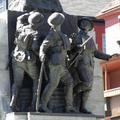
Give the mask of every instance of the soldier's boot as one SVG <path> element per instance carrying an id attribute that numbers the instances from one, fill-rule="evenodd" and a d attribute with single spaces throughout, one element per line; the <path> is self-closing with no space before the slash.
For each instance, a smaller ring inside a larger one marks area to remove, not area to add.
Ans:
<path id="1" fill-rule="evenodd" d="M 36 106 L 37 94 L 37 80 L 33 80 L 33 92 L 32 99 L 31 106 L 30 110 L 34 112 L 35 110 L 36 112 Z"/>
<path id="2" fill-rule="evenodd" d="M 82 96 L 81 100 L 81 104 L 80 111 L 82 113 L 89 114 L 93 114 L 91 112 L 86 109 L 86 103 L 87 103 L 90 91 L 86 91 L 81 93 L 82 94 L 81 98 Z"/>
<path id="3" fill-rule="evenodd" d="M 40 107 L 39 111 L 42 112 L 52 113 L 52 112 L 47 106 L 49 100 L 46 95 L 47 95 L 49 94 L 44 94 L 43 96 L 42 94 Z M 45 91 L 44 90 L 44 92 L 45 92 Z"/>
<path id="4" fill-rule="evenodd" d="M 51 84 L 48 84 L 45 88 L 43 92 L 42 91 L 41 101 L 40 110 L 39 108 L 40 112 L 44 112 L 51 113 L 52 111 L 47 107 L 49 106 L 47 106 L 51 96 L 54 90 Z"/>
<path id="5" fill-rule="evenodd" d="M 41 104 L 40 107 L 39 111 L 42 112 L 52 113 L 52 111 L 46 106 L 48 105 Z"/>
<path id="6" fill-rule="evenodd" d="M 66 108 L 65 108 L 67 113 L 76 113 L 77 111 L 73 106 L 73 89 L 72 84 L 69 85 L 64 87 L 66 88 L 64 88 L 66 92 L 65 100 L 66 98 Z"/>
<path id="7" fill-rule="evenodd" d="M 69 113 L 77 113 L 78 111 L 72 106 L 67 106 L 66 108 L 66 112 Z"/>
<path id="8" fill-rule="evenodd" d="M 13 95 L 10 102 L 10 106 L 11 108 L 15 107 L 17 102 L 15 101 L 17 101 L 17 97 Z"/>
<path id="9" fill-rule="evenodd" d="M 79 113 L 80 112 L 81 100 L 81 93 L 80 93 L 74 96 L 74 103 L 73 101 L 74 105 L 74 106 L 77 112 Z"/>
<path id="10" fill-rule="evenodd" d="M 32 101 L 31 104 L 30 111 L 34 112 L 35 111 L 36 111 L 35 107 L 36 103 L 36 99 L 37 99 L 36 93 L 33 93 Z"/>

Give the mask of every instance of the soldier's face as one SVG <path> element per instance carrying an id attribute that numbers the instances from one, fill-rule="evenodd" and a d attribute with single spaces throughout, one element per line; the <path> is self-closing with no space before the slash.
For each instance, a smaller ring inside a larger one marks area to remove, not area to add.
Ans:
<path id="1" fill-rule="evenodd" d="M 91 30 L 92 30 L 92 23 L 89 22 L 91 21 L 86 20 L 82 20 L 80 25 L 81 27 L 82 28 L 87 32 Z"/>
<path id="2" fill-rule="evenodd" d="M 33 24 L 31 25 L 34 30 L 37 30 L 40 26 L 42 24 Z"/>

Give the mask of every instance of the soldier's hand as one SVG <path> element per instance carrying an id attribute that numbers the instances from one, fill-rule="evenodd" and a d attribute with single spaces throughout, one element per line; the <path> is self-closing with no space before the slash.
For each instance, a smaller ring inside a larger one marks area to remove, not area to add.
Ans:
<path id="1" fill-rule="evenodd" d="M 120 54 L 116 53 L 115 53 L 110 56 L 112 57 L 116 57 L 120 56 Z"/>
<path id="2" fill-rule="evenodd" d="M 78 44 L 77 47 L 79 51 L 87 49 L 86 48 L 86 46 L 82 46 L 81 44 Z"/>
<path id="3" fill-rule="evenodd" d="M 77 45 L 78 48 L 82 48 L 83 46 L 80 44 Z"/>
<path id="4" fill-rule="evenodd" d="M 116 53 L 109 56 L 111 57 L 108 59 L 115 59 L 119 57 L 120 57 L 120 54 Z"/>
<path id="5" fill-rule="evenodd" d="M 41 62 L 44 61 L 45 55 L 46 54 L 42 54 L 40 57 L 40 60 Z"/>

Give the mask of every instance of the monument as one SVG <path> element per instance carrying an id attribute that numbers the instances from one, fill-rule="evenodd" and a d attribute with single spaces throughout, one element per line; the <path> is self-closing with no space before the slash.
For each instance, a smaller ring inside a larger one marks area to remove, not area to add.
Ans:
<path id="1" fill-rule="evenodd" d="M 1 54 L 4 53 L 2 61 L 0 64 L 2 65 L 1 72 L 1 78 L 3 78 L 1 85 L 0 92 L 0 101 L 2 105 L 0 109 L 1 120 L 22 120 L 29 120 L 55 119 L 59 120 L 63 119 L 94 120 L 104 120 L 104 103 L 102 81 L 102 74 L 100 73 L 99 64 L 98 60 L 94 60 L 93 56 L 107 60 L 112 56 L 97 52 L 95 41 L 91 38 L 94 36 L 87 33 L 92 30 L 93 26 L 92 21 L 87 18 L 83 18 L 79 20 L 77 16 L 69 15 L 64 12 L 60 3 L 58 0 L 15 0 L 11 0 L 9 4 L 9 10 L 4 12 L 0 14 L 0 24 L 4 30 L 0 36 L 1 48 Z M 87 54 L 87 47 L 90 48 L 92 55 Z M 85 90 L 82 90 L 84 82 L 85 80 L 86 85 Z M 83 100 L 84 92 L 87 97 Z M 5 20 L 2 15 L 7 15 Z M 82 75 L 86 73 L 87 74 L 85 78 Z M 80 60 L 84 59 L 83 64 Z M 87 58 L 87 55 L 92 59 Z M 95 67 L 93 67 L 95 61 Z M 85 63 L 91 63 L 89 65 Z M 87 94 L 89 91 L 89 97 Z"/>

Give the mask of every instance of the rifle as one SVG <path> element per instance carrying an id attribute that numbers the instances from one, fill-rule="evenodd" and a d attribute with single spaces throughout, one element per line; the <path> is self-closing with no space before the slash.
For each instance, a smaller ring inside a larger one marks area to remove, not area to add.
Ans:
<path id="1" fill-rule="evenodd" d="M 40 98 L 41 87 L 43 75 L 44 69 L 45 57 L 44 58 L 41 65 L 40 73 L 39 77 L 38 82 L 37 94 L 36 105 L 36 110 L 38 113 L 39 108 L 39 104 Z"/>
<path id="2" fill-rule="evenodd" d="M 78 58 L 82 53 L 84 49 L 80 50 L 77 54 L 78 55 L 74 55 L 76 56 L 71 60 L 70 66 L 69 64 L 68 69 L 76 62 Z M 77 47 L 83 48 L 86 44 L 93 36 L 91 36 L 86 40 L 84 40 L 86 41 L 81 44 L 77 45 Z"/>

